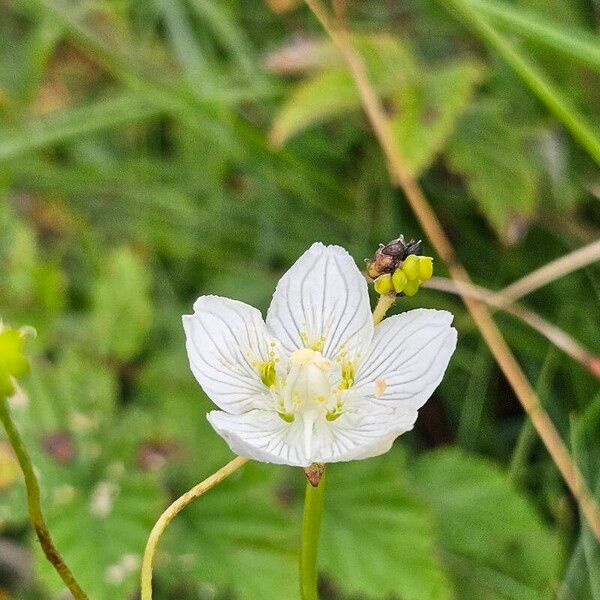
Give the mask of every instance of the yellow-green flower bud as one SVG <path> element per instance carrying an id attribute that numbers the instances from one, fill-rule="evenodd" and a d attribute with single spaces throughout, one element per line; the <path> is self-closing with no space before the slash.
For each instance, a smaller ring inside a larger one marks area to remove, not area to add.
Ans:
<path id="1" fill-rule="evenodd" d="M 403 270 L 399 268 L 395 270 L 392 276 L 392 281 L 394 289 L 397 293 L 403 292 L 405 287 L 408 282 L 407 276 Z"/>
<path id="2" fill-rule="evenodd" d="M 0 322 L 0 395 L 9 396 L 15 392 L 12 377 L 18 377 L 26 373 L 29 367 L 29 362 L 23 353 L 24 349 L 24 332 L 8 328 L 3 328 Z"/>
<path id="3" fill-rule="evenodd" d="M 421 282 L 426 281 L 432 277 L 433 273 L 433 258 L 426 256 L 419 256 L 419 273 L 418 277 Z"/>
<path id="4" fill-rule="evenodd" d="M 414 280 L 409 280 L 405 287 L 403 291 L 405 295 L 411 297 L 415 295 L 418 291 L 420 287 L 420 282 L 416 279 L 412 279 Z"/>
<path id="5" fill-rule="evenodd" d="M 387 273 L 380 276 L 374 281 L 374 285 L 375 291 L 381 295 L 389 293 L 393 291 L 394 287 L 392 282 L 392 278 L 391 274 Z"/>
<path id="6" fill-rule="evenodd" d="M 419 275 L 419 257 L 413 254 L 407 256 L 402 265 L 402 269 L 406 275 L 409 281 L 418 279 Z"/>

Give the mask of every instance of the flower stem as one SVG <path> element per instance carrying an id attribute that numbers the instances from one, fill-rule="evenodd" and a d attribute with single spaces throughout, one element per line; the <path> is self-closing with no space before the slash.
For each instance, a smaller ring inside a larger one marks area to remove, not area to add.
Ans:
<path id="1" fill-rule="evenodd" d="M 306 488 L 303 524 L 302 545 L 300 559 L 300 587 L 302 600 L 318 600 L 317 579 L 317 569 L 316 565 L 318 541 L 321 521 L 325 481 L 325 474 L 324 472 L 318 486 L 314 487 L 307 481 Z"/>
<path id="2" fill-rule="evenodd" d="M 189 490 L 172 503 L 162 514 L 152 529 L 144 552 L 141 573 L 141 600 L 152 600 L 152 570 L 154 554 L 160 537 L 173 518 L 184 508 L 195 499 L 202 495 L 222 481 L 246 463 L 249 459 L 238 456 L 216 472 Z"/>
<path id="3" fill-rule="evenodd" d="M 0 417 L 18 461 L 24 476 L 27 494 L 29 516 L 44 553 L 76 600 L 88 600 L 88 597 L 79 585 L 54 544 L 52 540 L 43 516 L 40 503 L 40 488 L 29 454 L 17 429 L 11 417 L 6 396 L 0 396 Z"/>
<path id="4" fill-rule="evenodd" d="M 375 325 L 381 322 L 381 321 L 385 316 L 387 312 L 392 306 L 395 302 L 396 298 L 395 294 L 384 294 L 379 296 L 378 302 L 373 312 L 373 320 Z"/>

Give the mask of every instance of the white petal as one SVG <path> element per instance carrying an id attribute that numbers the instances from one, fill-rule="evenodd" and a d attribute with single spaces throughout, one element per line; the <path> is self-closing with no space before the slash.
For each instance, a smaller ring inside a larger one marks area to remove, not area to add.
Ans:
<path id="1" fill-rule="evenodd" d="M 456 330 L 451 327 L 452 315 L 445 311 L 418 309 L 387 318 L 376 327 L 371 348 L 356 374 L 354 390 L 357 394 L 372 397 L 375 402 L 385 405 L 400 405 L 406 409 L 417 410 L 426 402 L 441 381 L 447 366 L 456 346 L 457 337 Z"/>
<path id="2" fill-rule="evenodd" d="M 267 325 L 288 352 L 313 345 L 321 340 L 323 345 L 321 351 L 326 358 L 336 359 L 342 346 L 350 359 L 365 351 L 372 338 L 373 328 L 366 281 L 353 259 L 343 248 L 315 243 L 304 253 L 279 281 L 266 319 Z"/>
<path id="3" fill-rule="evenodd" d="M 270 343 L 266 326 L 259 311 L 249 305 L 230 299 L 213 296 L 201 296 L 194 305 L 194 315 L 184 315 L 183 320 L 186 337 L 186 346 L 192 372 L 206 393 L 217 406 L 232 413 L 240 413 L 262 405 L 271 398 L 268 389 L 261 381 L 256 364 L 269 361 Z"/>
<path id="4" fill-rule="evenodd" d="M 304 448 L 304 431 L 302 418 L 297 418 L 291 423 L 285 422 L 275 411 L 256 409 L 240 415 L 234 415 L 219 411 L 208 412 L 207 418 L 217 433 L 223 437 L 234 453 L 258 461 L 269 463 L 306 467 L 312 462 L 306 455 Z"/>
<path id="5" fill-rule="evenodd" d="M 219 411 L 211 411 L 207 417 L 213 427 L 226 441 L 234 453 L 261 462 L 305 467 L 314 462 L 331 463 L 373 457 L 387 452 L 397 436 L 412 429 L 417 417 L 416 411 L 407 411 L 397 408 L 381 407 L 368 400 L 362 400 L 354 405 L 353 411 L 343 414 L 334 421 L 328 421 L 322 416 L 315 420 L 311 414 L 298 414 L 292 423 L 285 422 L 275 411 L 256 409 L 240 415 L 234 415 Z"/>
<path id="6" fill-rule="evenodd" d="M 401 407 L 384 407 L 364 398 L 355 404 L 350 411 L 344 413 L 334 421 L 321 421 L 316 425 L 314 437 L 317 443 L 312 455 L 312 462 L 333 463 L 368 458 L 380 455 L 388 451 L 398 436 L 412 429 L 417 418 L 417 412 L 411 409 L 405 410 Z"/>

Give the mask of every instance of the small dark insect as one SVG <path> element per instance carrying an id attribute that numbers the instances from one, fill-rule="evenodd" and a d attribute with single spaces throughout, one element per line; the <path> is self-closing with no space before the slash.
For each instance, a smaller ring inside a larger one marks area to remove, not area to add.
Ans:
<path id="1" fill-rule="evenodd" d="M 405 242 L 403 234 L 398 237 L 387 244 L 380 244 L 376 252 L 373 260 L 366 259 L 367 265 L 367 274 L 370 278 L 375 279 L 381 275 L 387 273 L 391 273 L 411 254 L 422 255 L 421 240 L 412 240 Z"/>

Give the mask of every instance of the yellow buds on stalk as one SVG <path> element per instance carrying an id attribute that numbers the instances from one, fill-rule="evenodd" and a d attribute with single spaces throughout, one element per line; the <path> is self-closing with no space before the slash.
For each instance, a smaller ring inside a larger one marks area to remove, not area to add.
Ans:
<path id="1" fill-rule="evenodd" d="M 378 277 L 374 282 L 374 287 L 377 293 L 381 294 L 379 295 L 390 293 L 394 288 L 392 274 L 387 273 Z"/>
<path id="2" fill-rule="evenodd" d="M 392 279 L 394 290 L 398 293 L 403 292 L 409 280 L 405 272 L 400 267 L 393 272 Z"/>
<path id="3" fill-rule="evenodd" d="M 432 277 L 433 273 L 433 257 L 421 256 L 419 259 L 419 268 L 418 277 L 421 282 L 426 281 Z"/>
<path id="4" fill-rule="evenodd" d="M 29 368 L 29 361 L 24 355 L 24 339 L 30 330 L 26 328 L 18 330 L 4 327 L 0 321 L 0 396 L 11 396 L 15 393 L 14 378 L 21 376 L 27 372 Z"/>
<path id="5" fill-rule="evenodd" d="M 413 254 L 406 257 L 401 266 L 402 271 L 405 273 L 409 281 L 418 279 L 419 273 L 419 257 Z"/>
<path id="6" fill-rule="evenodd" d="M 408 296 L 414 296 L 420 288 L 421 283 L 431 278 L 433 274 L 433 257 L 420 256 L 421 248 L 420 242 L 411 241 L 406 243 L 401 235 L 400 237 L 386 245 L 381 245 L 373 261 L 368 261 L 367 274 L 374 279 L 374 288 L 380 295 L 393 293 Z"/>

